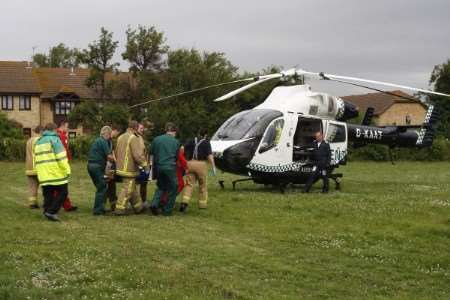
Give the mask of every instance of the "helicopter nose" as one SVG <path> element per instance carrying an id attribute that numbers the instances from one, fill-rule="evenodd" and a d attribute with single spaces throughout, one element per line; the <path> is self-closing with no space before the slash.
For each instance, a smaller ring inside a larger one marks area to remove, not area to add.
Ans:
<path id="1" fill-rule="evenodd" d="M 252 138 L 252 139 L 244 141 L 229 147 L 223 151 L 223 153 L 215 153 L 216 162 L 217 166 L 223 171 L 237 174 L 247 175 L 248 171 L 247 167 L 253 157 L 260 142 L 260 138 Z"/>

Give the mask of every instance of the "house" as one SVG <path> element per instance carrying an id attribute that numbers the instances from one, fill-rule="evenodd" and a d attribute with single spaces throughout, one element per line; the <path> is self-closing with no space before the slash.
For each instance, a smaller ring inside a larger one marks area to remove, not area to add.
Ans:
<path id="1" fill-rule="evenodd" d="M 0 95 L 1 101 L 0 112 L 6 113 L 8 118 L 16 121 L 22 125 L 24 135 L 30 136 L 33 129 L 39 125 L 43 126 L 50 122 L 57 123 L 62 120 L 66 120 L 69 113 L 76 105 L 82 101 L 94 101 L 101 103 L 100 93 L 96 89 L 87 87 L 85 83 L 90 73 L 90 69 L 76 68 L 72 69 L 64 68 L 40 68 L 32 67 L 29 62 L 6 61 L 0 61 Z M 121 73 L 117 74 L 107 74 L 107 81 L 118 78 L 131 80 L 128 73 Z M 72 137 L 83 133 L 83 130 L 81 126 L 77 128 L 71 128 L 69 133 Z"/>
<path id="2" fill-rule="evenodd" d="M 353 104 L 358 107 L 360 115 L 364 115 L 368 107 L 373 107 L 374 109 L 373 123 L 378 126 L 399 125 L 419 125 L 423 123 L 427 109 L 426 105 L 421 101 L 408 94 L 398 90 L 389 92 L 391 94 L 381 93 L 381 92 L 358 95 L 355 95 L 340 97 L 344 100 Z"/>

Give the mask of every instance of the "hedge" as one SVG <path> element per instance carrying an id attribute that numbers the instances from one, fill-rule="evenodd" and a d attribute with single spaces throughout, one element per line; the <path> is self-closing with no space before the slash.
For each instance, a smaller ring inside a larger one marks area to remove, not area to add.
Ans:
<path id="1" fill-rule="evenodd" d="M 432 146 L 428 148 L 419 149 L 415 148 L 396 148 L 392 149 L 392 155 L 395 160 L 425 161 L 444 161 L 450 159 L 450 142 L 446 139 L 440 137 L 435 139 Z M 349 147 L 349 159 L 354 161 L 361 160 L 384 161 L 390 160 L 388 147 L 383 145 L 377 145 L 374 144 L 355 149 Z"/>
<path id="2" fill-rule="evenodd" d="M 26 140 L 24 139 L 4 138 L 0 140 L 0 161 L 24 161 L 26 153 Z M 87 158 L 89 149 L 95 138 L 94 136 L 84 136 L 83 137 L 79 137 L 70 140 L 70 145 L 69 145 L 72 155 L 73 159 L 81 159 L 86 160 Z"/>

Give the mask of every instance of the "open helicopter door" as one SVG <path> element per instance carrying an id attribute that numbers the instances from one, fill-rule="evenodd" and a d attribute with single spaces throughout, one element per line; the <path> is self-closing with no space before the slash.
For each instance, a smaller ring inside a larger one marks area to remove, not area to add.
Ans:
<path id="1" fill-rule="evenodd" d="M 285 116 L 274 119 L 267 127 L 262 138 L 259 146 L 249 166 L 250 170 L 265 173 L 281 173 L 287 171 L 291 171 L 292 165 L 292 138 L 293 140 L 292 131 L 293 133 L 292 127 L 296 125 L 291 123 L 297 121 L 291 118 L 293 114 L 285 114 Z"/>
<path id="2" fill-rule="evenodd" d="M 292 154 L 294 162 L 302 164 L 312 164 L 313 160 L 314 151 L 313 144 L 315 137 L 315 132 L 324 132 L 323 127 L 322 120 L 318 118 L 305 117 L 300 115 L 296 126 L 294 138 L 293 143 L 293 152 Z"/>
<path id="3" fill-rule="evenodd" d="M 277 118 L 271 122 L 264 133 L 259 146 L 251 163 L 255 164 L 266 165 L 269 172 L 270 167 L 273 167 L 273 171 L 279 166 L 288 163 L 286 160 L 287 155 L 285 155 L 286 149 L 289 145 L 289 141 L 285 140 L 289 138 L 289 120 L 286 120 L 283 117 Z"/>
<path id="4" fill-rule="evenodd" d="M 341 164 L 346 164 L 347 148 L 347 127 L 346 123 L 340 122 L 330 121 L 326 121 L 326 132 L 324 132 L 325 140 L 329 143 L 331 152 L 331 165 L 335 166 Z"/>

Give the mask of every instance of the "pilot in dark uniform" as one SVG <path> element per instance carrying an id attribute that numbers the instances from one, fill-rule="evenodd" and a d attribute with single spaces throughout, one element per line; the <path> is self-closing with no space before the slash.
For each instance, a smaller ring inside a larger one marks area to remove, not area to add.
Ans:
<path id="1" fill-rule="evenodd" d="M 330 165 L 331 157 L 331 153 L 329 144 L 324 140 L 321 132 L 317 132 L 315 135 L 315 140 L 313 144 L 314 148 L 314 164 L 313 171 L 310 176 L 304 188 L 304 192 L 308 193 L 310 189 L 313 184 L 317 179 L 322 178 L 323 182 L 322 192 L 327 193 L 329 188 L 328 169 Z"/>

